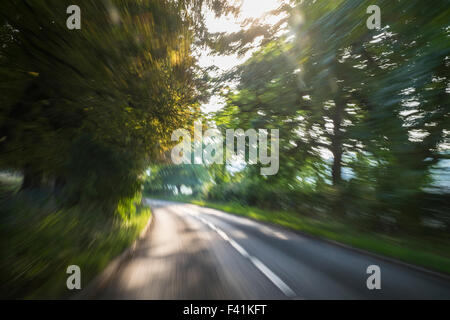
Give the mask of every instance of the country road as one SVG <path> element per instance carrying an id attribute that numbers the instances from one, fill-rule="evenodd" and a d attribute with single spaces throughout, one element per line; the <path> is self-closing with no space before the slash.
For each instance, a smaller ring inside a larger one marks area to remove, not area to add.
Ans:
<path id="1" fill-rule="evenodd" d="M 147 200 L 153 211 L 154 219 L 147 235 L 139 244 L 132 258 L 125 261 L 109 283 L 98 293 L 96 299 L 450 299 L 450 281 L 436 276 L 383 260 L 342 247 L 293 232 L 215 210 L 194 205 L 157 200 Z M 366 284 L 367 277 L 366 270 L 369 265 L 378 265 L 381 269 L 381 290 L 368 290 Z"/>

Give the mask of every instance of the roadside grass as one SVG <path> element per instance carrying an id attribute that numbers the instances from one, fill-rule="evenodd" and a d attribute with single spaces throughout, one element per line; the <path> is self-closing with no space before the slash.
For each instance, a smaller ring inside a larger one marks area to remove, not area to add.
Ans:
<path id="1" fill-rule="evenodd" d="M 211 202 L 185 197 L 164 197 L 164 199 L 174 201 L 187 202 L 202 206 L 220 210 L 237 215 L 285 227 L 297 231 L 324 239 L 330 240 L 356 248 L 399 260 L 408 263 L 446 274 L 450 274 L 450 252 L 448 243 L 439 243 L 431 242 L 427 239 L 415 238 L 403 238 L 377 233 L 365 233 L 350 225 L 333 221 L 323 219 L 307 217 L 295 212 L 264 210 L 259 208 L 244 206 L 237 203 L 221 203 Z"/>
<path id="2" fill-rule="evenodd" d="M 146 225 L 151 214 L 150 209 L 140 204 L 140 199 L 129 201 L 120 208 L 121 215 L 107 216 L 94 207 L 82 209 L 79 205 L 68 209 L 58 208 L 50 197 L 45 199 L 45 192 L 34 194 L 19 192 L 12 186 L 6 186 L 2 179 L 0 190 L 4 192 L 0 200 L 0 230 L 2 258 L 0 264 L 1 291 L 0 298 L 39 299 L 53 299 L 68 298 L 76 292 L 67 289 L 66 282 L 69 275 L 65 273 L 69 265 L 78 265 L 81 270 L 81 284 L 83 288 L 117 256 L 132 244 Z"/>

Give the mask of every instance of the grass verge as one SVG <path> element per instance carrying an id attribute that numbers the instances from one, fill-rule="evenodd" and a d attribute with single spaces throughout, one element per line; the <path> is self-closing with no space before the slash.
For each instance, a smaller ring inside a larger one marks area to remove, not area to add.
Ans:
<path id="1" fill-rule="evenodd" d="M 117 256 L 132 244 L 146 225 L 151 215 L 150 208 L 140 205 L 140 199 L 129 201 L 119 208 L 119 214 L 113 217 L 105 215 L 95 208 L 82 208 L 77 206 L 67 209 L 59 209 L 52 203 L 51 199 L 43 199 L 41 195 L 34 195 L 23 193 L 17 193 L 10 197 L 2 197 L 1 202 L 0 229 L 2 258 L 0 264 L 1 289 L 0 298 L 26 299 L 54 299 L 70 297 L 75 292 L 67 290 L 66 283 L 67 277 L 66 270 L 69 265 L 78 265 L 81 270 L 81 283 L 83 288 Z"/>
<path id="2" fill-rule="evenodd" d="M 165 199 L 174 201 L 189 202 L 198 205 L 220 210 L 237 215 L 281 226 L 321 238 L 335 241 L 356 248 L 399 260 L 408 263 L 446 274 L 450 274 L 450 252 L 448 244 L 436 243 L 429 242 L 428 240 L 412 238 L 403 238 L 381 234 L 368 233 L 364 233 L 349 225 L 323 219 L 315 219 L 303 216 L 298 213 L 292 212 L 267 210 L 263 210 L 259 208 L 244 206 L 236 203 L 220 203 L 189 199 L 189 198 L 166 197 Z"/>

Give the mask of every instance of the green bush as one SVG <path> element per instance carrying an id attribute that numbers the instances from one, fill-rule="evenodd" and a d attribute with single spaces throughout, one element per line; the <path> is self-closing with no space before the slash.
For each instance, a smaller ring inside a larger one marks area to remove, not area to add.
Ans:
<path id="1" fill-rule="evenodd" d="M 102 208 L 92 205 L 76 205 L 69 208 L 59 206 L 51 195 L 45 197 L 35 192 L 22 192 L 7 196 L 3 196 L 0 205 L 1 211 L 0 220 L 1 247 L 2 257 L 0 265 L 1 289 L 0 298 L 53 298 L 66 298 L 73 293 L 66 288 L 66 270 L 69 265 L 78 265 L 81 269 L 82 288 L 114 258 L 126 249 L 137 237 L 147 223 L 151 213 L 149 209 L 141 205 L 139 196 L 122 200 L 113 214 L 105 215 Z"/>

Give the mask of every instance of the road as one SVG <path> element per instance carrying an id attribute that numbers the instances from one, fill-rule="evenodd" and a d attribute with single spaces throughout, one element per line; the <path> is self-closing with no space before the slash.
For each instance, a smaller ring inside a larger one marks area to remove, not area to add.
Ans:
<path id="1" fill-rule="evenodd" d="M 450 299 L 450 281 L 436 276 L 310 237 L 219 211 L 194 205 L 157 200 L 147 200 L 152 208 L 154 220 L 146 236 L 139 244 L 133 256 L 123 262 L 119 270 L 98 295 L 98 299 Z M 365 284 L 369 276 L 366 272 L 368 265 L 378 265 L 381 270 L 381 290 L 369 290 Z"/>

